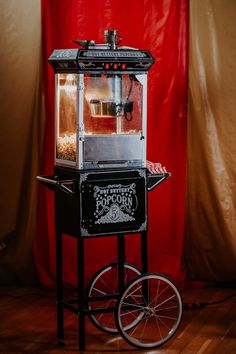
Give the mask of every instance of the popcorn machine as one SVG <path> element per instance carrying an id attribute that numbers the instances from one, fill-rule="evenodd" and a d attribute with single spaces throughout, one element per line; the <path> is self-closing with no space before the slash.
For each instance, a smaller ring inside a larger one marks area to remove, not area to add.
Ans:
<path id="1" fill-rule="evenodd" d="M 54 50 L 49 60 L 55 71 L 56 100 L 55 105 L 56 113 L 55 166 L 66 166 L 75 168 L 79 170 L 83 169 L 139 167 L 145 167 L 146 157 L 146 108 L 147 86 L 147 72 L 153 63 L 153 59 L 148 51 L 142 51 L 125 48 L 117 49 L 117 43 L 116 34 L 106 31 L 105 36 L 113 44 L 111 49 L 111 43 L 97 44 L 93 41 L 77 41 L 84 48 L 67 50 Z"/>
<path id="2" fill-rule="evenodd" d="M 79 349 L 85 350 L 85 315 L 88 315 L 96 326 L 109 333 L 120 333 L 130 344 L 143 348 L 151 348 L 166 342 L 177 331 L 182 315 L 182 304 L 178 290 L 174 284 L 162 275 L 147 273 L 147 193 L 170 175 L 168 172 L 150 173 L 146 167 L 146 135 L 147 113 L 147 73 L 154 61 L 149 51 L 125 47 L 117 47 L 121 40 L 116 30 L 106 30 L 104 34 L 105 42 L 99 45 L 93 40 L 75 40 L 80 49 L 56 49 L 48 59 L 55 72 L 55 163 L 54 176 L 38 176 L 37 179 L 55 192 L 55 217 L 57 260 L 57 298 L 58 332 L 59 341 L 63 342 L 63 309 L 79 314 Z M 92 280 L 86 291 L 84 284 L 84 240 L 87 238 L 117 235 L 117 261 L 98 272 Z M 62 235 L 68 235 L 76 238 L 78 246 L 78 304 L 73 300 L 63 298 Z M 141 271 L 125 262 L 125 235 L 139 232 L 141 236 Z M 149 327 L 158 323 L 158 332 L 154 335 Z M 103 290 L 105 282 L 114 281 Z M 114 289 L 110 294 L 106 289 Z M 97 287 L 102 287 L 97 293 Z M 132 296 L 137 291 L 137 297 Z M 132 310 L 137 307 L 135 314 Z M 158 300 L 152 297 L 159 296 Z"/>

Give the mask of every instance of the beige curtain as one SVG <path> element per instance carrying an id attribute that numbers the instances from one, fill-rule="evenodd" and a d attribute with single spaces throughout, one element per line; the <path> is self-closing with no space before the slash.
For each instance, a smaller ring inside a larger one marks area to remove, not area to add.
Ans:
<path id="1" fill-rule="evenodd" d="M 42 137 L 40 133 L 43 125 L 40 80 L 40 58 L 41 54 L 40 43 L 41 26 L 40 21 L 40 0 L 0 0 L 0 72 L 1 84 L 0 93 L 1 97 L 0 112 L 0 145 L 1 167 L 0 194 L 0 284 L 33 283 L 37 278 L 33 261 L 32 244 L 35 233 L 37 198 L 37 184 L 35 180 L 39 167 L 40 150 Z"/>
<path id="2" fill-rule="evenodd" d="M 189 102 L 188 125 L 188 173 L 187 232 L 185 246 L 185 263 L 189 277 L 193 279 L 201 279 L 219 281 L 236 281 L 236 139 L 236 0 L 190 0 L 190 51 L 189 74 Z"/>

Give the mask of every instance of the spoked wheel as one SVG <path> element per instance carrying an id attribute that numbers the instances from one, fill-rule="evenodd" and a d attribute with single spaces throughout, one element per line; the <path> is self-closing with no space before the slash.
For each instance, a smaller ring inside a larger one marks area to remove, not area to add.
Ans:
<path id="1" fill-rule="evenodd" d="M 117 263 L 113 263 L 106 266 L 97 272 L 91 280 L 87 290 L 88 303 L 87 306 L 89 310 L 93 310 L 104 311 L 99 313 L 89 314 L 90 319 L 94 324 L 95 326 L 104 331 L 110 333 L 119 333 L 115 322 L 114 313 L 116 302 L 119 295 L 118 288 L 118 267 Z M 137 276 L 140 275 L 140 271 L 132 265 L 128 264 L 124 264 L 124 285 L 126 285 Z M 93 300 L 89 302 L 89 298 L 93 298 Z M 96 301 L 96 297 L 98 298 Z"/>
<path id="2" fill-rule="evenodd" d="M 181 297 L 177 288 L 169 279 L 162 275 L 152 273 L 148 273 L 137 277 L 127 286 L 117 303 L 116 312 L 116 317 L 117 327 L 120 333 L 127 342 L 139 348 L 151 348 L 159 346 L 166 342 L 174 335 L 178 328 L 182 317 L 182 302 Z"/>

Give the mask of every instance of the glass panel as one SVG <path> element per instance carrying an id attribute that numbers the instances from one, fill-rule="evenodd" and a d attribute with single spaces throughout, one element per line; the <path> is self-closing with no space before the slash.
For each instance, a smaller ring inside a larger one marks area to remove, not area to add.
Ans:
<path id="1" fill-rule="evenodd" d="M 56 158 L 71 161 L 76 161 L 76 114 L 77 80 L 78 74 L 57 74 L 57 84 L 56 111 Z"/>
<path id="2" fill-rule="evenodd" d="M 89 75 L 84 77 L 84 91 L 85 95 L 84 100 L 84 135 L 109 134 L 134 134 L 141 133 L 142 127 L 142 84 L 136 79 L 134 75 L 129 75 Z"/>

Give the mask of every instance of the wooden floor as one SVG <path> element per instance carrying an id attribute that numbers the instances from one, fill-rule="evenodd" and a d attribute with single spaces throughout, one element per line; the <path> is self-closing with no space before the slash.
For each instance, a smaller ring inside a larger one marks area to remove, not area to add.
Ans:
<path id="1" fill-rule="evenodd" d="M 77 346 L 77 320 L 75 315 L 67 312 L 65 317 L 65 345 L 61 347 L 57 345 L 56 330 L 56 318 L 55 295 L 54 290 L 45 290 L 38 288 L 2 288 L 0 290 L 0 354 L 20 353 L 41 354 L 78 353 Z M 220 304 L 209 306 L 203 309 L 184 311 L 182 323 L 175 337 L 161 347 L 154 350 L 142 351 L 131 346 L 118 336 L 109 335 L 101 332 L 94 327 L 87 318 L 86 325 L 86 353 L 124 353 L 177 354 L 221 354 L 236 353 L 236 296 Z M 184 302 L 192 303 L 215 301 L 235 293 L 236 289 L 218 288 L 197 288 L 187 290 L 182 294 Z"/>

